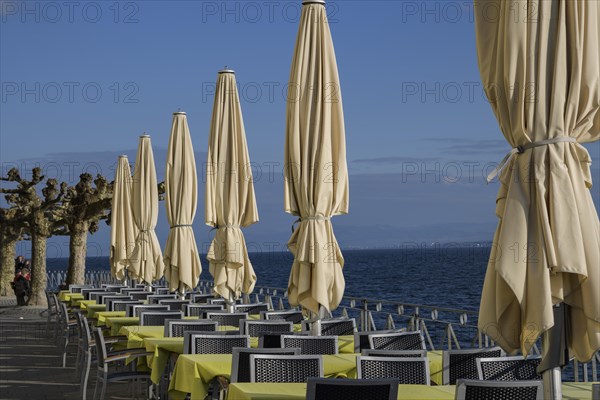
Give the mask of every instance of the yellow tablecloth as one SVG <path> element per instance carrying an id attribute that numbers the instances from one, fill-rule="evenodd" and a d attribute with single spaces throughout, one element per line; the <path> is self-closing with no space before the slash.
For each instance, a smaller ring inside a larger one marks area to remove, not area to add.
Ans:
<path id="1" fill-rule="evenodd" d="M 562 385 L 563 396 L 563 400 L 592 400 L 592 384 L 600 384 L 600 382 L 563 382 Z"/>
<path id="2" fill-rule="evenodd" d="M 89 305 L 93 305 L 96 304 L 96 300 L 73 299 L 72 299 L 71 301 L 71 305 L 79 307 L 82 310 L 86 310 Z"/>
<path id="3" fill-rule="evenodd" d="M 72 293 L 68 290 L 60 290 L 58 294 L 58 299 L 61 301 L 65 301 L 65 295 Z"/>
<path id="4" fill-rule="evenodd" d="M 437 350 L 435 351 L 427 351 L 427 357 L 429 362 L 430 376 L 431 380 L 431 384 L 442 385 L 443 383 L 443 356 L 442 358 L 443 350 Z"/>
<path id="5" fill-rule="evenodd" d="M 263 400 L 270 399 L 285 400 L 304 399 L 306 394 L 306 383 L 233 383 L 229 385 L 228 395 L 227 400 Z M 455 393 L 455 385 L 439 386 L 407 385 L 399 385 L 398 400 L 450 400 L 454 399 Z M 591 390 L 592 383 L 576 383 L 564 382 L 562 386 L 564 400 L 578 400 L 591 399 Z"/>
<path id="6" fill-rule="evenodd" d="M 110 328 L 110 335 L 115 336 L 119 334 L 120 329 L 124 326 L 139 325 L 139 317 L 106 317 L 104 322 L 107 327 Z"/>
<path id="7" fill-rule="evenodd" d="M 306 393 L 306 383 L 233 383 L 229 385 L 227 400 L 255 400 L 259 399 L 296 400 L 305 399 Z M 405 400 L 453 400 L 455 395 L 455 386 L 436 386 L 414 385 L 399 385 L 398 399 Z"/>
<path id="8" fill-rule="evenodd" d="M 178 357 L 171 379 L 169 387 L 169 397 L 174 400 L 184 399 L 186 393 L 191 393 L 193 400 L 202 400 L 207 395 L 208 385 L 216 376 L 230 377 L 232 362 L 232 358 L 231 354 L 191 355 L 186 354 Z M 357 354 L 340 354 L 336 355 L 323 355 L 324 376 L 329 377 L 338 377 L 343 376 L 352 377 L 356 377 L 356 358 Z"/>
<path id="9" fill-rule="evenodd" d="M 95 324 L 98 326 L 105 326 L 106 324 L 106 319 L 112 317 L 125 317 L 127 312 L 123 311 L 98 311 L 100 312 L 96 312 L 97 323 Z"/>
<path id="10" fill-rule="evenodd" d="M 59 300 L 65 302 L 72 302 L 70 301 L 76 299 L 83 300 L 84 296 L 80 293 L 73 293 L 66 291 L 62 291 L 60 292 L 59 293 Z"/>
<path id="11" fill-rule="evenodd" d="M 102 311 L 106 311 L 106 305 L 104 304 L 88 304 L 86 309 L 87 311 L 87 318 L 95 318 L 97 313 L 98 312 Z"/>
<path id="12" fill-rule="evenodd" d="M 151 379 L 153 383 L 158 384 L 169 362 L 169 358 L 173 355 L 183 354 L 184 348 L 183 338 L 178 337 L 170 338 L 160 337 L 162 338 L 145 338 L 144 343 L 146 351 L 154 353 L 154 355 L 147 357 L 147 364 L 151 369 Z"/>

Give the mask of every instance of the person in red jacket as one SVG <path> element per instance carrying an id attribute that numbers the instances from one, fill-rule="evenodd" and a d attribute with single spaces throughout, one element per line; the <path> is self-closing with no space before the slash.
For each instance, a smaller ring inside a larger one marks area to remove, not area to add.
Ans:
<path id="1" fill-rule="evenodd" d="M 12 283 L 12 285 L 15 295 L 17 298 L 17 304 L 20 306 L 25 306 L 28 302 L 31 295 L 31 289 L 30 280 L 31 278 L 29 269 L 24 268 L 17 272 Z"/>

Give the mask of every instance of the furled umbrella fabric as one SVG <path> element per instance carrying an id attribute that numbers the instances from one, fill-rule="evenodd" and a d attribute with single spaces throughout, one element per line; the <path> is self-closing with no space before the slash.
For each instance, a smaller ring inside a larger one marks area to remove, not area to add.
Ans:
<path id="1" fill-rule="evenodd" d="M 553 304 L 564 303 L 569 306 L 569 347 L 573 355 L 581 361 L 589 360 L 600 347 L 600 225 L 591 195 L 590 154 L 581 144 L 600 140 L 600 2 L 584 0 L 482 0 L 476 7 L 476 31 L 480 73 L 493 109 L 505 138 L 514 149 L 501 175 L 496 210 L 499 220 L 483 289 L 478 326 L 507 351 L 527 354 L 539 336 L 554 325 Z"/>
<path id="2" fill-rule="evenodd" d="M 214 291 L 226 299 L 238 298 L 242 293 L 251 293 L 256 282 L 256 276 L 248 256 L 245 240 L 241 227 L 246 227 L 255 223 L 259 220 L 255 197 L 252 174 L 240 104 L 236 86 L 235 74 L 230 70 L 219 71 L 210 130 L 207 161 L 205 218 L 206 224 L 215 228 L 215 235 L 208 252 L 209 270 L 214 279 Z"/>
<path id="3" fill-rule="evenodd" d="M 169 223 L 170 229 L 164 254 L 165 276 L 171 291 L 177 290 L 181 293 L 191 290 L 197 286 L 201 271 L 201 263 L 192 226 L 197 206 L 197 174 L 193 147 L 185 113 L 179 112 L 173 114 L 172 128 L 168 147 L 165 177 L 165 201 L 167 218 Z"/>
<path id="4" fill-rule="evenodd" d="M 132 178 L 129 163 L 127 156 L 123 155 L 119 157 L 113 186 L 113 194 L 111 210 L 111 235 L 110 262 L 112 275 L 119 280 L 125 279 L 126 275 L 126 268 L 131 264 L 130 255 L 133 249 L 138 232 L 137 227 L 133 219 L 131 204 L 132 188 Z"/>
<path id="5" fill-rule="evenodd" d="M 284 196 L 284 207 L 286 212 L 299 217 L 299 223 L 288 243 L 288 247 L 295 257 L 289 279 L 288 292 L 290 304 L 299 305 L 316 313 L 320 311 L 321 306 L 330 312 L 338 306 L 343 296 L 345 283 L 342 271 L 344 260 L 335 237 L 330 217 L 348 213 L 349 202 L 343 110 L 339 78 L 334 49 L 324 3 L 304 1 L 290 76 L 287 103 Z"/>
<path id="6" fill-rule="evenodd" d="M 156 172 L 150 136 L 144 135 L 140 137 L 133 177 L 132 204 L 132 210 L 135 223 L 139 231 L 131 257 L 132 261 L 131 266 L 132 277 L 149 284 L 161 278 L 164 273 L 164 266 L 162 254 L 159 242 L 155 232 L 158 216 L 158 189 Z"/>

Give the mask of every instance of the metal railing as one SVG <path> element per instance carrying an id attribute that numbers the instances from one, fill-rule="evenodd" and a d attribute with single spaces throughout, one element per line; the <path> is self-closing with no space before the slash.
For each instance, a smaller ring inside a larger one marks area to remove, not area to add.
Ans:
<path id="1" fill-rule="evenodd" d="M 459 309 L 364 298 L 345 296 L 333 316 L 356 318 L 358 331 L 365 331 L 402 328 L 408 331 L 421 330 L 429 350 L 442 350 L 494 346 L 494 341 L 482 333 L 477 327 L 478 311 Z M 287 290 L 282 288 L 256 286 L 252 294 L 243 296 L 244 303 L 267 303 L 273 310 L 282 310 L 291 308 L 287 298 Z M 563 372 L 564 376 L 577 382 L 599 381 L 600 351 L 589 363 L 581 363 L 574 360 Z M 119 283 L 108 271 L 88 271 L 85 275 L 85 283 L 97 286 L 102 284 Z M 66 280 L 66 271 L 49 271 L 48 276 L 48 290 L 57 291 L 61 283 Z M 200 281 L 195 291 L 210 294 L 214 285 L 212 281 Z M 539 348 L 536 344 L 533 349 L 533 353 L 539 355 Z M 157 283 L 164 284 L 164 278 Z"/>

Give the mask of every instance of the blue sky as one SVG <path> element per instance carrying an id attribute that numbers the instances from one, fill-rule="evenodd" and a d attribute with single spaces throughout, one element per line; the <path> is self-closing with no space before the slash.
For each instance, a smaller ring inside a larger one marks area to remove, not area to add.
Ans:
<path id="1" fill-rule="evenodd" d="M 286 243 L 292 218 L 282 212 L 281 170 L 285 130 L 285 92 L 296 35 L 301 1 L 288 1 L 152 1 L 40 2 L 0 1 L 0 79 L 2 86 L 0 105 L 0 160 L 3 172 L 13 165 L 29 168 L 40 163 L 49 173 L 71 182 L 82 170 L 99 170 L 111 179 L 117 154 L 127 153 L 133 162 L 139 134 L 146 132 L 152 135 L 158 173 L 162 176 L 172 111 L 186 110 L 196 152 L 203 157 L 207 144 L 216 72 L 226 65 L 236 70 L 251 159 L 261 166 L 262 180 L 256 183 L 261 222 L 248 230 L 249 241 Z M 484 96 L 477 68 L 472 3 L 462 1 L 329 1 L 328 10 L 339 69 L 345 113 L 348 159 L 351 178 L 351 214 L 335 219 L 336 232 L 343 246 L 385 246 L 411 242 L 491 240 L 495 226 L 494 201 L 498 185 L 483 183 L 483 174 L 509 150 Z M 201 200 L 196 220 L 199 240 L 209 238 L 202 225 L 204 204 Z M 103 229 L 94 238 L 102 249 L 108 242 L 108 229 Z M 589 146 L 593 159 L 600 160 L 600 146 Z M 163 218 L 158 229 L 162 242 L 167 239 Z M 600 197 L 597 185 L 592 191 L 597 205 Z M 597 166 L 593 167 L 597 183 L 600 179 Z"/>

